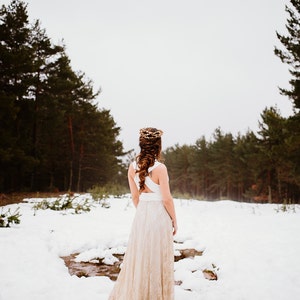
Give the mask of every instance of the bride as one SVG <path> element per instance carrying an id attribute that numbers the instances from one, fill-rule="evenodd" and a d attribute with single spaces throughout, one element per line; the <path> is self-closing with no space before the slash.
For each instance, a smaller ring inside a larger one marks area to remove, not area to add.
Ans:
<path id="1" fill-rule="evenodd" d="M 133 222 L 128 244 L 120 274 L 110 295 L 109 300 L 174 300 L 174 268 L 173 235 L 175 235 L 177 230 L 177 223 L 173 199 L 170 192 L 168 174 L 166 166 L 160 162 L 161 148 L 161 137 L 163 132 L 155 128 L 144 128 L 140 130 L 139 144 L 140 148 L 140 153 L 134 162 L 130 164 L 128 172 L 128 179 L 133 202 L 136 208 L 136 213 Z"/>

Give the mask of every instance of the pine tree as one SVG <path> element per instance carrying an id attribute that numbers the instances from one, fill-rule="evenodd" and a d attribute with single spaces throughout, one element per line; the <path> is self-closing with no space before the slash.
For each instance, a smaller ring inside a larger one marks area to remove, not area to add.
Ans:
<path id="1" fill-rule="evenodd" d="M 210 156 L 210 151 L 209 146 L 210 144 L 206 140 L 205 136 L 203 136 L 195 142 L 195 153 L 194 160 L 192 163 L 195 175 L 193 177 L 194 181 L 196 181 L 196 187 L 197 195 L 200 195 L 202 198 L 207 199 L 209 198 L 209 186 L 211 179 L 211 173 L 212 173 L 209 168 L 209 162 L 211 161 Z"/>
<path id="2" fill-rule="evenodd" d="M 228 199 L 234 198 L 234 179 L 235 175 L 234 166 L 235 161 L 234 152 L 234 141 L 233 137 L 231 133 L 223 133 L 220 128 L 217 128 L 214 133 L 214 141 L 211 143 L 210 148 L 211 155 L 210 168 L 213 173 L 214 180 L 214 184 L 210 188 L 216 193 L 216 197 L 220 198 L 220 199 L 225 197 Z"/>
<path id="3" fill-rule="evenodd" d="M 288 96 L 293 102 L 295 114 L 288 118 L 286 125 L 286 130 L 288 131 L 287 146 L 291 164 L 294 165 L 292 178 L 293 177 L 296 184 L 293 199 L 293 201 L 299 202 L 300 198 L 298 193 L 300 186 L 300 108 L 300 0 L 290 0 L 291 7 L 286 6 L 286 11 L 288 15 L 287 23 L 286 27 L 289 35 L 282 35 L 277 32 L 277 36 L 279 40 L 284 47 L 284 51 L 275 47 L 274 53 L 280 58 L 282 62 L 288 64 L 290 67 L 290 73 L 293 77 L 289 82 L 291 86 L 290 90 L 280 88 L 281 94 Z"/>
<path id="4" fill-rule="evenodd" d="M 294 167 L 292 162 L 289 157 L 290 152 L 290 148 L 288 144 L 289 137 L 289 133 L 287 129 L 287 119 L 282 117 L 276 108 L 271 107 L 270 109 L 265 109 L 261 115 L 262 121 L 259 125 L 260 129 L 259 134 L 260 135 L 259 142 L 259 147 L 262 153 L 262 157 L 259 158 L 264 167 L 262 177 L 265 177 L 266 192 L 268 193 L 269 202 L 274 202 L 272 201 L 280 202 L 284 201 L 284 198 L 291 196 L 292 186 L 294 184 L 293 171 Z"/>
<path id="5" fill-rule="evenodd" d="M 251 200 L 257 200 L 254 198 L 260 194 L 259 182 L 261 171 L 261 161 L 259 160 L 260 156 L 259 157 L 260 152 L 257 146 L 258 144 L 258 140 L 256 136 L 252 131 L 248 131 L 245 135 L 238 134 L 235 142 L 234 151 L 235 163 L 234 161 L 235 175 L 236 173 L 235 180 L 237 192 L 237 199 L 240 200 L 244 199 Z"/>
<path id="6" fill-rule="evenodd" d="M 28 152 L 30 146 L 24 134 L 27 128 L 25 128 L 20 120 L 22 116 L 22 111 L 25 102 L 29 98 L 29 90 L 32 83 L 32 74 L 33 66 L 32 62 L 33 54 L 30 44 L 30 26 L 27 13 L 27 7 L 25 3 L 21 1 L 13 1 L 7 7 L 3 5 L 0 10 L 0 155 L 0 188 L 5 186 L 9 189 L 17 186 L 20 187 L 25 184 L 22 179 L 27 180 L 23 174 L 31 170 L 35 163 Z"/>
<path id="7" fill-rule="evenodd" d="M 279 40 L 285 49 L 283 50 L 276 47 L 274 51 L 276 55 L 280 58 L 282 62 L 287 64 L 291 67 L 290 72 L 293 78 L 288 82 L 292 85 L 290 90 L 280 88 L 280 90 L 283 95 L 287 95 L 293 102 L 295 108 L 300 110 L 300 0 L 291 0 L 292 8 L 286 6 L 286 11 L 289 16 L 286 27 L 288 31 L 288 35 L 282 35 L 277 32 L 277 36 Z"/>
<path id="8" fill-rule="evenodd" d="M 40 156 L 42 152 L 41 144 L 44 144 L 43 137 L 43 132 L 45 128 L 45 121 L 50 107 L 47 102 L 51 102 L 47 90 L 48 83 L 47 81 L 50 71 L 55 64 L 59 56 L 65 49 L 61 46 L 51 44 L 50 38 L 47 35 L 45 29 L 40 28 L 40 22 L 38 19 L 33 25 L 31 31 L 31 39 L 30 43 L 33 51 L 33 83 L 30 89 L 30 93 L 33 102 L 32 122 L 31 134 L 32 144 L 31 154 L 35 160 L 40 160 L 39 168 L 43 167 L 43 161 Z M 41 178 L 37 168 L 35 168 L 31 174 L 31 190 L 37 187 Z"/>

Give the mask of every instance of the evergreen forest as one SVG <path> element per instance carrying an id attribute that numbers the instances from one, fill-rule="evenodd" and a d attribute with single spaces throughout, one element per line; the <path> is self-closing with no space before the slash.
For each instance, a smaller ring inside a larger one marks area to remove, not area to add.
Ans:
<path id="1" fill-rule="evenodd" d="M 123 145 L 118 139 L 120 131 L 109 110 L 96 106 L 96 99 L 101 90 L 95 91 L 92 81 L 87 78 L 84 72 L 73 70 L 64 44 L 54 44 L 41 26 L 38 20 L 30 24 L 26 3 L 20 0 L 13 0 L 9 5 L 1 7 L 0 12 L 0 193 L 23 191 L 74 191 L 83 192 L 95 185 L 120 184 L 127 186 L 126 175 L 127 166 L 124 162 L 124 156 L 131 156 L 130 152 L 124 152 Z M 286 8 L 287 16 L 287 36 L 277 32 L 277 37 L 281 44 L 280 48 L 275 47 L 273 55 L 289 66 L 290 76 L 290 89 L 279 89 L 279 93 L 286 96 L 286 101 L 291 101 L 294 109 L 291 116 L 284 118 L 276 107 L 266 107 L 259 117 L 259 132 L 250 131 L 234 136 L 230 133 L 224 133 L 221 128 L 216 128 L 209 140 L 199 133 L 199 139 L 192 145 L 175 145 L 166 149 L 163 154 L 169 173 L 171 189 L 175 197 L 193 198 L 210 200 L 223 199 L 276 203 L 300 203 L 300 6 L 300 0 L 291 0 Z"/>
<path id="2" fill-rule="evenodd" d="M 39 21 L 30 24 L 26 4 L 22 1 L 17 0 L 12 2 L 7 6 L 2 6 L 0 12 L 0 192 L 33 191 L 85 191 L 93 185 L 119 181 L 124 169 L 121 159 L 123 155 L 123 145 L 118 139 L 120 129 L 116 124 L 109 110 L 96 108 L 95 100 L 100 91 L 94 91 L 93 84 L 82 71 L 73 71 L 64 44 L 58 45 L 54 44 L 40 25 Z"/>

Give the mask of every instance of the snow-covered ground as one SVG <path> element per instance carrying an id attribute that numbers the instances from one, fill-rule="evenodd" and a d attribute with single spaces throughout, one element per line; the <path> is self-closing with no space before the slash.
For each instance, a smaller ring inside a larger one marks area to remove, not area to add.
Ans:
<path id="1" fill-rule="evenodd" d="M 175 287 L 175 300 L 195 300 L 275 300 L 298 299 L 300 291 L 300 205 L 286 212 L 276 211 L 280 206 L 266 204 L 262 205 L 223 201 L 212 202 L 185 200 L 175 200 L 179 229 L 175 239 L 183 243 L 183 247 L 204 250 L 203 256 L 183 259 L 175 264 L 175 280 L 182 281 L 182 285 Z M 86 214 L 64 214 L 58 211 L 38 210 L 35 217 L 31 202 L 7 206 L 13 208 L 20 206 L 21 215 L 21 223 L 10 228 L 0 228 L 0 300 L 101 300 L 107 299 L 114 283 L 107 277 L 82 277 L 70 276 L 64 262 L 60 257 L 79 252 L 83 260 L 99 253 L 107 257 L 108 262 L 111 258 L 110 248 L 125 249 L 135 209 L 130 203 L 130 198 L 110 199 L 111 208 L 107 209 L 98 205 Z M 212 269 L 212 263 L 217 269 L 218 281 L 209 281 L 203 277 L 202 270 L 206 268 Z"/>

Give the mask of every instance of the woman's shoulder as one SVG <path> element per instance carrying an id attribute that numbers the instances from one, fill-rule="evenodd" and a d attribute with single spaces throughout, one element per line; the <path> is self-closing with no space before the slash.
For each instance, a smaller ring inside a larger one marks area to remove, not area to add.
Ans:
<path id="1" fill-rule="evenodd" d="M 166 166 L 163 162 L 157 161 L 156 162 L 158 167 L 165 168 L 166 168 Z"/>
<path id="2" fill-rule="evenodd" d="M 157 170 L 159 172 L 163 172 L 167 170 L 167 169 L 166 165 L 162 162 L 156 161 L 158 162 L 155 162 L 154 166 L 153 166 L 155 170 Z"/>
<path id="3" fill-rule="evenodd" d="M 155 171 L 156 175 L 159 179 L 159 181 L 163 180 L 164 178 L 168 180 L 169 180 L 168 171 L 166 165 L 163 163 L 158 163 L 160 164 L 156 167 L 154 171 Z"/>

